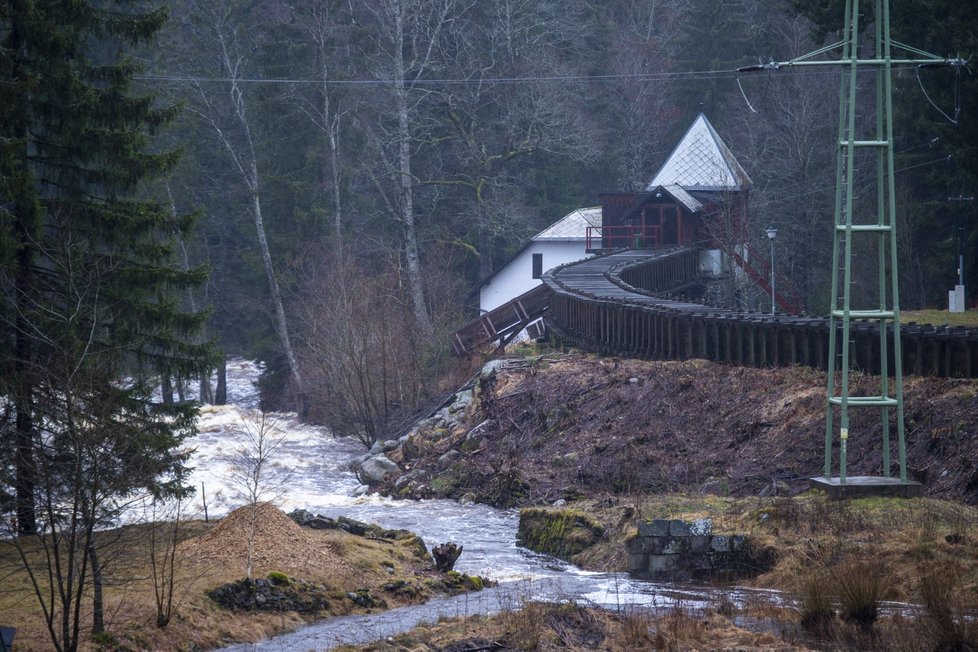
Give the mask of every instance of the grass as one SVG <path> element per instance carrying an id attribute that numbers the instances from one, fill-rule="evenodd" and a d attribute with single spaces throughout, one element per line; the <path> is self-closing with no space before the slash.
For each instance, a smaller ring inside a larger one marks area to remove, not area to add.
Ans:
<path id="1" fill-rule="evenodd" d="M 964 327 L 978 327 L 978 310 L 972 309 L 962 313 L 951 313 L 947 310 L 929 309 L 910 311 L 901 311 L 901 323 L 913 322 L 937 326 L 946 325 Z"/>
<path id="2" fill-rule="evenodd" d="M 176 574 L 175 613 L 167 628 L 156 628 L 156 610 L 148 562 L 148 524 L 104 532 L 103 559 L 111 559 L 107 568 L 105 594 L 107 635 L 95 642 L 86 634 L 83 639 L 82 650 L 98 650 L 105 641 L 116 641 L 118 649 L 187 649 L 189 644 L 204 649 L 238 641 L 252 641 L 292 629 L 303 623 L 305 618 L 294 613 L 253 613 L 231 612 L 219 607 L 204 595 L 207 590 L 244 577 L 244 568 L 234 564 L 210 563 L 204 566 L 193 559 L 179 560 Z M 399 543 L 356 537 L 337 530 L 311 531 L 339 554 L 349 571 L 340 573 L 310 566 L 299 578 L 325 586 L 330 594 L 329 611 L 316 617 L 344 614 L 359 610 L 345 594 L 367 586 L 373 595 L 381 596 L 392 607 L 421 601 L 432 592 L 429 583 L 415 574 L 427 564 L 412 554 L 412 549 Z M 51 649 L 38 604 L 26 574 L 21 568 L 15 548 L 9 540 L 0 540 L 0 613 L 3 625 L 17 628 L 16 649 L 20 652 Z M 214 525 L 195 521 L 184 524 L 183 537 L 189 538 L 209 532 Z M 22 540 L 31 561 L 39 562 L 44 550 L 36 542 Z M 401 580 L 417 590 L 386 593 L 382 585 Z M 89 595 L 82 604 L 82 625 L 87 631 L 91 622 L 91 599 Z M 259 559 L 255 567 L 255 577 L 275 576 L 276 568 L 264 567 Z"/>
<path id="3" fill-rule="evenodd" d="M 361 646 L 340 646 L 338 652 L 366 651 L 373 652 L 431 652 L 444 649 L 467 650 L 513 649 L 518 650 L 565 650 L 573 652 L 596 650 L 654 650 L 741 649 L 783 650 L 796 649 L 768 633 L 752 633 L 734 626 L 727 618 L 714 613 L 702 615 L 680 610 L 661 615 L 645 610 L 634 610 L 621 614 L 571 603 L 549 603 L 525 602 L 517 609 L 486 618 L 449 619 L 435 624 L 420 626 L 410 632 Z"/>

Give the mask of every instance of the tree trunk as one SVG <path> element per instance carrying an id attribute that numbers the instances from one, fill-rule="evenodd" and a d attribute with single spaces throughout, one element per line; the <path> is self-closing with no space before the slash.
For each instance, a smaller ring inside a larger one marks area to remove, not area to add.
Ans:
<path id="1" fill-rule="evenodd" d="M 219 123 L 213 106 L 206 94 L 201 90 L 201 95 L 209 113 L 205 116 L 214 128 L 217 136 L 234 162 L 251 197 L 251 207 L 263 264 L 269 284 L 269 288 L 274 310 L 274 327 L 287 360 L 295 388 L 300 398 L 304 395 L 304 389 L 296 357 L 290 340 L 282 298 L 275 274 L 263 220 L 260 191 L 261 186 L 254 143 L 247 116 L 246 103 L 238 81 L 241 58 L 228 47 L 235 47 L 233 32 L 229 37 L 220 18 L 214 26 L 219 38 L 225 72 L 230 76 L 229 100 L 240 135 L 243 139 L 243 145 L 236 145 Z"/>
<path id="2" fill-rule="evenodd" d="M 211 370 L 202 371 L 199 376 L 199 400 L 201 404 L 214 404 L 214 399 L 210 379 Z"/>
<path id="3" fill-rule="evenodd" d="M 227 369 L 226 358 L 222 352 L 217 371 L 217 376 L 214 400 L 215 405 L 227 405 Z"/>
<path id="4" fill-rule="evenodd" d="M 14 350 L 14 392 L 12 397 L 16 413 L 15 430 L 15 472 L 17 527 L 19 534 L 30 535 L 37 532 L 35 497 L 36 472 L 33 457 L 34 451 L 33 392 L 30 374 L 33 363 L 34 344 L 28 334 L 31 330 L 25 313 L 30 303 L 30 293 L 33 288 L 33 266 L 40 226 L 35 186 L 26 144 L 17 149 L 15 171 L 9 183 L 16 194 L 13 203 L 16 244 L 16 262 L 14 303 L 16 311 Z M 29 8 L 26 2 L 7 3 L 11 14 L 7 25 L 11 79 L 23 83 L 22 61 L 28 57 L 25 33 L 29 18 Z M 28 114 L 22 100 L 22 93 L 18 92 L 11 101 L 20 101 L 21 110 L 14 112 L 15 124 L 10 125 L 10 134 L 27 142 L 29 135 Z"/>
<path id="5" fill-rule="evenodd" d="M 36 518 L 34 496 L 36 477 L 33 459 L 34 428 L 31 416 L 31 406 L 30 396 L 19 395 L 16 404 L 16 494 L 17 528 L 19 535 L 32 535 L 37 533 Z"/>
<path id="6" fill-rule="evenodd" d="M 173 405 L 174 401 L 173 393 L 173 389 L 170 376 L 168 373 L 164 372 L 161 376 L 161 387 L 162 401 L 164 405 Z"/>
<path id="7" fill-rule="evenodd" d="M 415 320 L 421 335 L 430 335 L 433 330 L 425 301 L 416 228 L 413 209 L 413 191 L 414 181 L 411 170 L 410 130 L 409 123 L 407 89 L 405 85 L 405 67 L 403 55 L 404 43 L 404 24 L 403 7 L 399 0 L 395 0 L 393 4 L 395 9 L 396 34 L 395 55 L 395 82 L 394 91 L 398 125 L 399 165 L 399 177 L 402 227 L 404 232 L 404 249 L 409 288 Z"/>
<path id="8" fill-rule="evenodd" d="M 255 183 L 252 193 L 252 207 L 255 225 L 264 267 L 266 272 L 275 313 L 275 328 L 287 360 L 296 389 L 301 397 L 303 393 L 303 385 L 296 357 L 290 339 L 281 294 L 274 271 L 266 234 L 263 222 L 260 198 L 257 187 L 257 164 L 252 158 L 251 169 Z"/>
<path id="9" fill-rule="evenodd" d="M 88 545 L 89 558 L 92 575 L 93 601 L 93 615 L 92 634 L 99 634 L 104 632 L 104 611 L 102 570 L 99 563 L 95 545 L 90 539 Z"/>

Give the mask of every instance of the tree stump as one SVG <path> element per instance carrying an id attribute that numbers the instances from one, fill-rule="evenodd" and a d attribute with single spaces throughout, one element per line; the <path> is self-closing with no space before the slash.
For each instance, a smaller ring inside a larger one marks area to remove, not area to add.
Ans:
<path id="1" fill-rule="evenodd" d="M 463 551 L 463 547 L 451 542 L 447 542 L 432 549 L 432 554 L 434 558 L 436 571 L 444 572 L 451 571 Z"/>

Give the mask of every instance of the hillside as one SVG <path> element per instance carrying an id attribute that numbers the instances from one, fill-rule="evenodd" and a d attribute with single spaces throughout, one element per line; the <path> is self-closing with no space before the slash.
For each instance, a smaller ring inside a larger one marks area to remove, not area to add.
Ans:
<path id="1" fill-rule="evenodd" d="M 603 358 L 573 353 L 509 359 L 482 376 L 463 418 L 446 422 L 430 419 L 387 456 L 400 464 L 401 472 L 392 476 L 385 490 L 402 497 L 464 497 L 503 506 L 538 504 L 579 496 L 679 491 L 738 496 L 804 491 L 807 477 L 820 474 L 822 467 L 825 409 L 825 374 L 807 368 L 761 369 L 728 366 L 700 361 L 661 362 Z M 927 496 L 974 503 L 978 497 L 978 382 L 968 380 L 907 378 L 905 392 L 908 470 L 911 478 L 923 482 Z M 877 410 L 853 410 L 849 451 L 849 475 L 880 475 L 882 444 Z M 870 393 L 876 377 L 854 376 L 854 393 Z M 892 460 L 896 474 L 896 437 L 894 431 Z"/>

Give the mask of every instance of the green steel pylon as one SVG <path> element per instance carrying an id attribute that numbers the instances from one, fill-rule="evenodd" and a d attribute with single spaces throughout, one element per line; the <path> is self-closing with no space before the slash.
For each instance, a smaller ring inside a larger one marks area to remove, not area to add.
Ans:
<path id="1" fill-rule="evenodd" d="M 833 269 L 831 307 L 829 315 L 829 347 L 825 434 L 824 478 L 831 478 L 836 407 L 839 415 L 839 480 L 846 483 L 850 408 L 880 408 L 883 442 L 883 476 L 890 477 L 890 409 L 895 409 L 900 475 L 900 482 L 907 483 L 904 417 L 902 354 L 900 334 L 892 105 L 892 65 L 897 64 L 964 66 L 963 60 L 943 58 L 891 40 L 889 0 L 875 1 L 875 45 L 873 58 L 859 59 L 859 0 L 846 0 L 846 21 L 842 40 L 790 61 L 746 67 L 740 71 L 771 70 L 789 66 L 843 66 L 840 93 L 833 241 Z M 880 384 L 878 395 L 850 396 L 852 319 L 873 320 L 879 323 Z M 854 237 L 876 239 L 879 300 L 877 306 L 860 305 L 853 296 L 852 260 Z M 871 222 L 856 222 L 853 186 L 857 151 L 875 155 L 876 173 L 876 220 Z M 864 120 L 857 123 L 857 80 L 861 71 L 872 72 L 876 78 L 875 121 L 870 128 Z M 813 60 L 817 56 L 841 48 L 840 60 Z M 891 48 L 898 48 L 917 58 L 893 59 Z M 893 343 L 893 379 L 890 385 L 889 333 Z"/>

